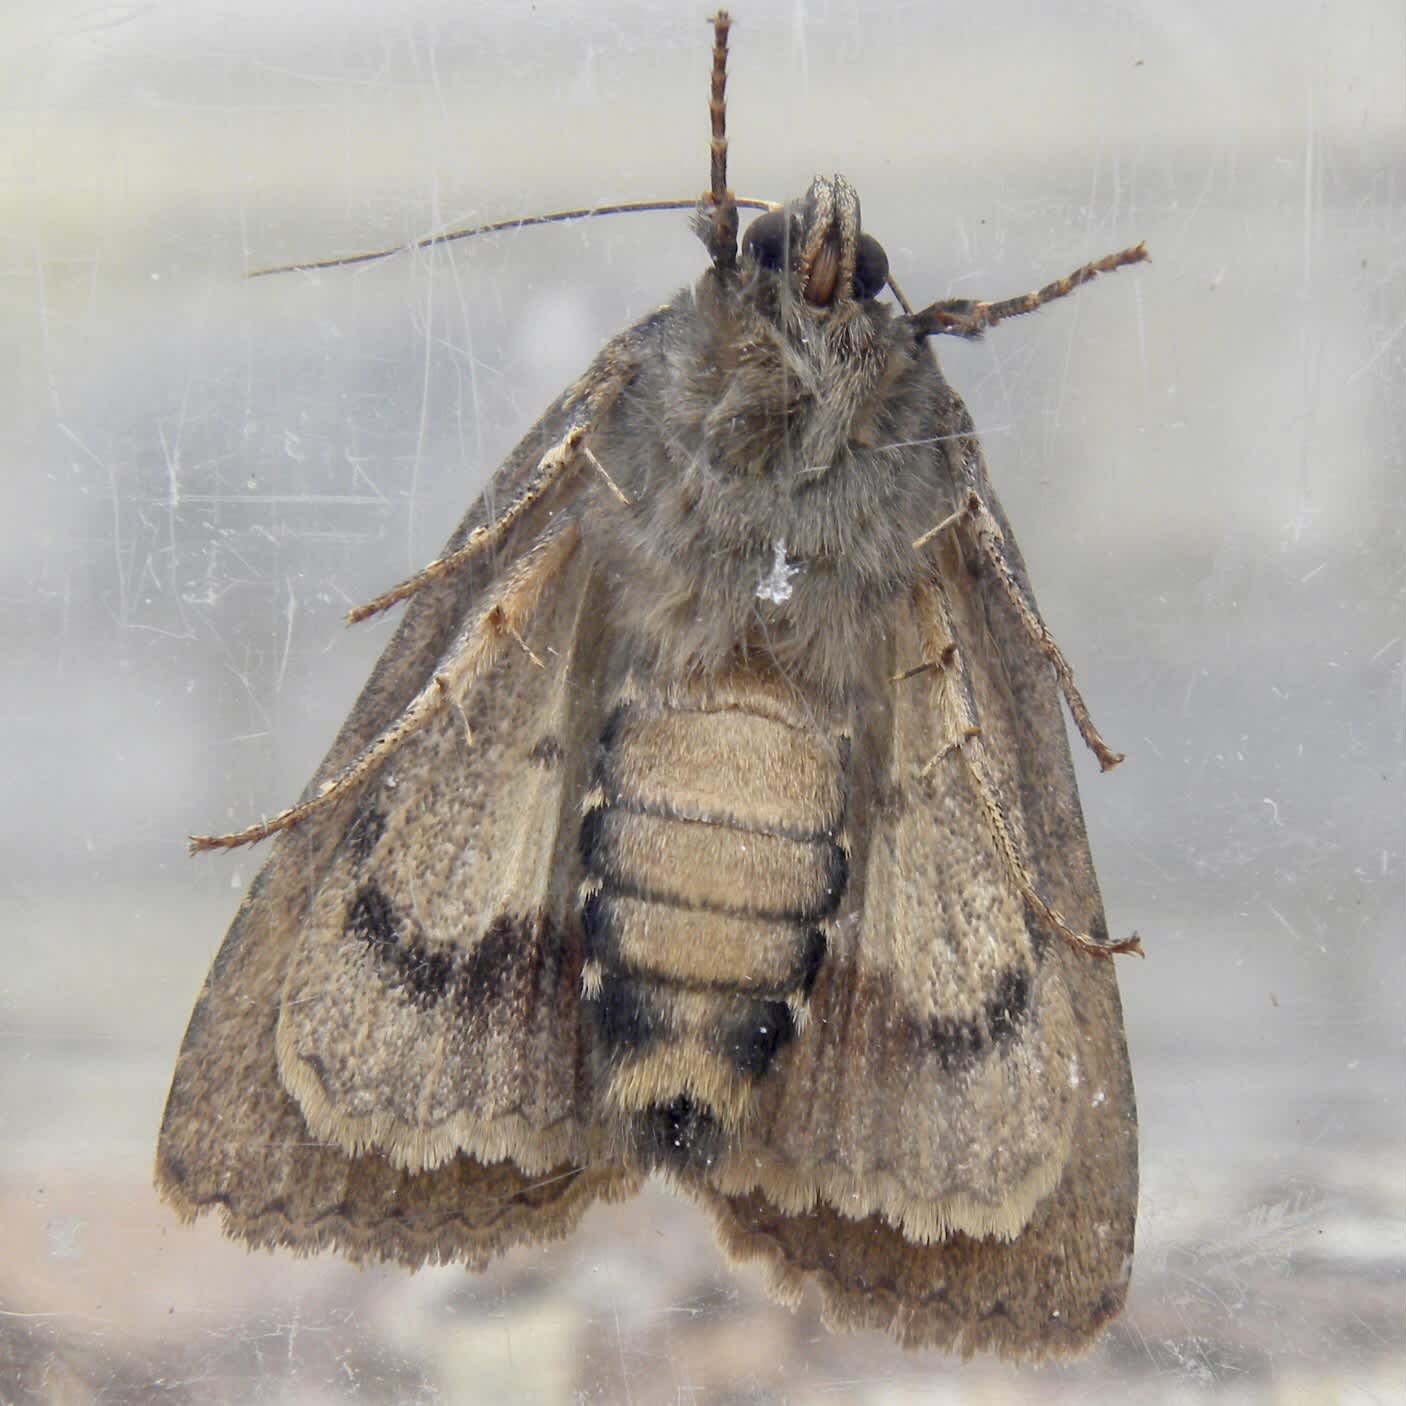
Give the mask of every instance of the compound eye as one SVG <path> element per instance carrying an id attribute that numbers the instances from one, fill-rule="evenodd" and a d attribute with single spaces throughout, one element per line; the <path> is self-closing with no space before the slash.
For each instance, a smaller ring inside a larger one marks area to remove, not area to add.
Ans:
<path id="1" fill-rule="evenodd" d="M 853 288 L 855 297 L 862 300 L 876 297 L 883 289 L 887 282 L 889 266 L 885 249 L 869 234 L 860 234 L 856 254 L 856 265 L 853 278 Z"/>
<path id="2" fill-rule="evenodd" d="M 788 267 L 792 235 L 790 214 L 783 210 L 765 213 L 752 222 L 744 235 L 743 250 L 762 268 L 773 271 L 783 270 Z"/>

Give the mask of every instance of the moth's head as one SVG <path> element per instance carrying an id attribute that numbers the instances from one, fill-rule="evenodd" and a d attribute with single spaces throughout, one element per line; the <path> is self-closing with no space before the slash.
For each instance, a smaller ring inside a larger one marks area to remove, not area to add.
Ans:
<path id="1" fill-rule="evenodd" d="M 880 243 L 861 229 L 859 196 L 852 185 L 842 176 L 816 177 L 803 200 L 761 215 L 749 226 L 743 238 L 741 254 L 742 273 L 772 280 L 814 309 L 842 311 L 879 296 L 888 281 L 888 259 Z"/>

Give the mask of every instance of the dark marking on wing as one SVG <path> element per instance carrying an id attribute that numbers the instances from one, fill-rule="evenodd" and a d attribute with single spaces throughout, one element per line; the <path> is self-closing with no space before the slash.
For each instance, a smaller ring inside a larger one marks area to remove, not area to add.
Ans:
<path id="1" fill-rule="evenodd" d="M 367 803 L 358 813 L 349 828 L 343 842 L 355 867 L 359 868 L 365 865 L 379 843 L 385 828 L 386 820 L 385 814 L 373 804 Z"/>
<path id="2" fill-rule="evenodd" d="M 544 918 L 499 914 L 467 950 L 425 942 L 410 936 L 389 897 L 378 883 L 362 884 L 351 904 L 345 926 L 346 935 L 365 943 L 385 983 L 399 989 L 418 1010 L 428 1011 L 450 995 L 467 1013 L 501 1003 L 514 989 L 526 994 L 543 986 L 544 968 L 549 968 L 547 986 L 553 986 L 564 963 L 572 968 L 572 980 L 578 976 L 583 956 L 580 935 L 562 931 Z"/>
<path id="3" fill-rule="evenodd" d="M 564 749 L 559 739 L 554 734 L 544 734 L 534 745 L 529 754 L 529 762 L 546 770 L 551 770 L 559 766 L 564 757 Z"/>
<path id="4" fill-rule="evenodd" d="M 1030 973 L 1023 968 L 1007 968 L 998 976 L 993 993 L 985 1000 L 980 1014 L 966 1019 L 955 1017 L 937 1017 L 928 1022 L 926 1046 L 936 1054 L 943 1068 L 951 1072 L 963 1069 L 988 1056 L 996 1046 L 1008 1043 L 1016 1037 L 1029 1012 L 1031 993 Z"/>
<path id="5" fill-rule="evenodd" d="M 345 928 L 347 934 L 366 943 L 376 964 L 389 984 L 399 987 L 418 1009 L 427 1010 L 435 1006 L 448 990 L 453 974 L 454 960 L 448 951 L 426 949 L 418 944 L 403 941 L 398 919 L 390 899 L 377 883 L 362 884 L 351 904 Z"/>

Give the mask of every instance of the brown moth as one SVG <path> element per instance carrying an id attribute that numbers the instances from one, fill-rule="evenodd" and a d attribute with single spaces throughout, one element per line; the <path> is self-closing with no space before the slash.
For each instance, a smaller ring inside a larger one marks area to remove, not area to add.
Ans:
<path id="1" fill-rule="evenodd" d="M 410 598 L 406 615 L 300 805 L 237 834 L 196 838 L 197 849 L 277 838 L 208 975 L 178 1058 L 157 1152 L 156 1185 L 184 1218 L 219 1206 L 227 1233 L 252 1245 L 339 1250 L 354 1259 L 483 1264 L 510 1247 L 563 1237 L 593 1201 L 629 1197 L 653 1171 L 712 1212 L 727 1255 L 765 1264 L 776 1297 L 791 1302 L 813 1283 L 833 1327 L 883 1329 L 905 1344 L 1036 1359 L 1082 1352 L 1123 1305 L 1132 1260 L 1137 1188 L 1135 1107 L 1111 954 L 1137 946 L 1108 937 L 1075 787 L 1059 696 L 1105 768 L 1114 764 L 1040 615 L 964 405 L 942 376 L 928 339 L 941 332 L 969 336 L 1146 255 L 1138 245 L 1019 300 L 908 307 L 844 177 L 818 178 L 795 205 L 740 202 L 727 190 L 723 95 L 728 19 L 714 17 L 713 179 L 695 218 L 712 263 L 695 286 L 614 338 L 514 449 L 435 563 L 361 613 Z M 739 203 L 765 209 L 737 245 Z"/>

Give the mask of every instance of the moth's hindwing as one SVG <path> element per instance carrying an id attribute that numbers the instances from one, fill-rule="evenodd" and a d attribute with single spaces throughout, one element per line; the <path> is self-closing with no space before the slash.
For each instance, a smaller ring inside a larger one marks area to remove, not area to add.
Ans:
<path id="1" fill-rule="evenodd" d="M 837 915 L 812 997 L 810 1029 L 781 1054 L 746 1137 L 699 1194 L 715 1213 L 723 1246 L 735 1257 L 762 1260 L 781 1296 L 794 1298 L 807 1281 L 818 1284 L 832 1325 L 885 1329 L 907 1344 L 1035 1357 L 1081 1352 L 1122 1306 L 1131 1262 L 1137 1194 L 1136 1113 L 1112 962 L 1074 949 L 1030 920 L 994 844 L 960 747 L 929 763 L 956 739 L 944 731 L 946 672 L 932 669 L 894 685 L 892 711 L 857 731 L 850 829 L 854 854 L 850 893 Z M 973 569 L 975 545 L 958 537 L 936 556 L 981 736 L 1008 817 L 1049 900 L 1086 933 L 1105 934 L 1055 682 L 998 584 Z M 921 593 L 894 615 L 894 673 L 925 658 Z M 994 504 L 974 442 L 964 443 L 989 504 Z"/>
<path id="2" fill-rule="evenodd" d="M 579 870 L 573 865 L 581 768 L 590 754 L 593 685 L 578 675 L 592 667 L 593 590 L 578 556 L 538 612 L 530 653 L 514 643 L 458 708 L 446 707 L 361 787 L 282 835 L 230 928 L 193 1013 L 176 1067 L 158 1146 L 157 1186 L 185 1216 L 221 1206 L 229 1232 L 254 1243 L 338 1247 L 355 1256 L 482 1261 L 511 1243 L 563 1235 L 593 1198 L 628 1195 L 638 1179 L 588 1151 L 590 1115 L 580 1098 L 586 1073 L 580 1011 L 581 943 L 573 912 Z M 307 794 L 381 733 L 425 684 L 494 582 L 570 503 L 570 488 L 536 506 L 488 564 L 426 585 L 416 596 Z M 574 418 L 590 373 L 551 407 L 511 456 L 449 543 L 454 547 L 498 505 L 512 501 Z M 633 330 L 606 347 L 597 368 L 631 342 Z"/>

